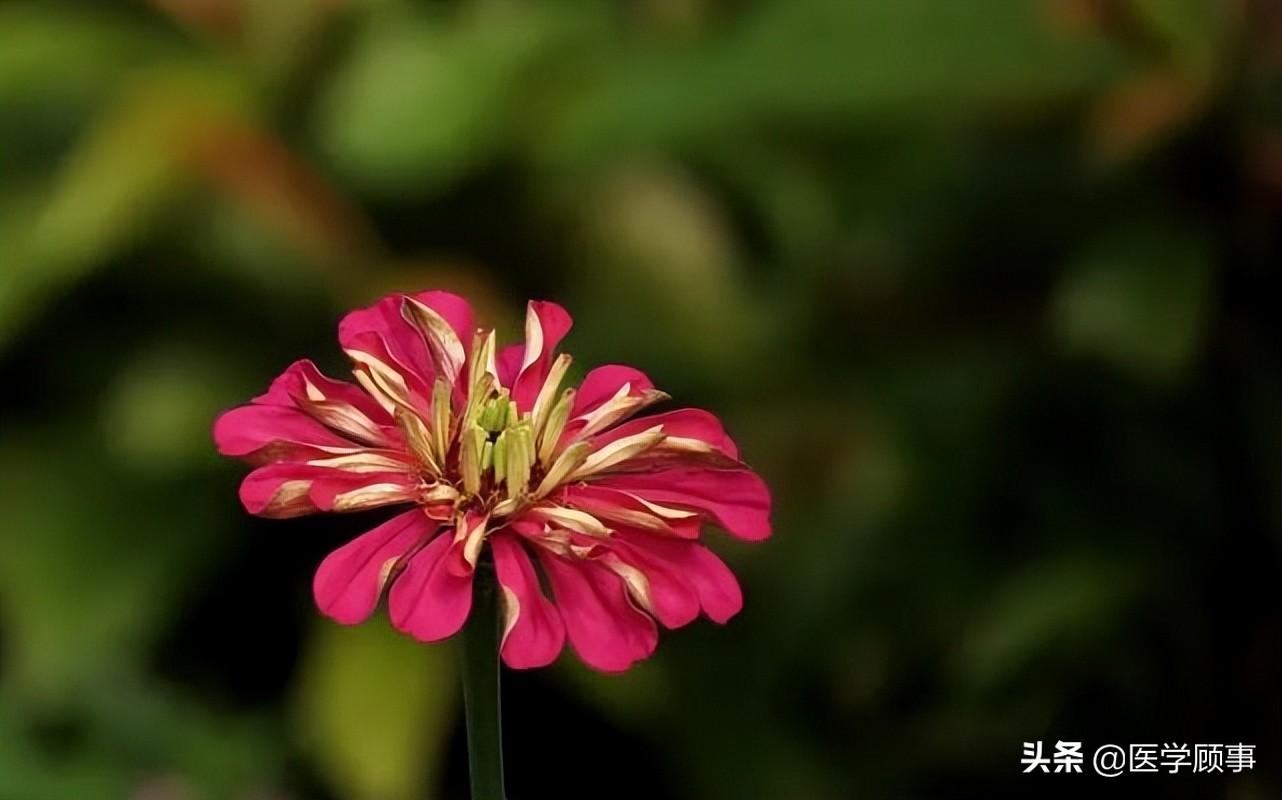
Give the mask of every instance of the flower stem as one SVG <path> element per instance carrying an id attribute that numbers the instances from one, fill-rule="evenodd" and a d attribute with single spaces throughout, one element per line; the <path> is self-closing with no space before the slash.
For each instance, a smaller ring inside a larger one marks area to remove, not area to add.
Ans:
<path id="1" fill-rule="evenodd" d="M 500 618 L 498 604 L 498 591 L 492 565 L 482 562 L 475 572 L 473 606 L 462 635 L 461 665 L 462 671 L 472 800 L 504 800 L 501 731 L 499 649 Z"/>

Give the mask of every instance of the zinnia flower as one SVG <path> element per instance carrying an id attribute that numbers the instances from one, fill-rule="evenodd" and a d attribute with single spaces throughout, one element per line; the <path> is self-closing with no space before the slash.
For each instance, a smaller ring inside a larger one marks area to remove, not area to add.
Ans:
<path id="1" fill-rule="evenodd" d="M 476 329 L 470 305 L 457 295 L 436 291 L 411 295 L 395 294 L 347 315 L 339 325 L 339 341 L 352 362 L 357 385 L 326 377 L 307 359 L 293 364 L 250 404 L 227 410 L 214 424 L 218 451 L 256 465 L 241 485 L 240 498 L 249 513 L 274 518 L 402 505 L 409 508 L 330 553 L 316 571 L 313 590 L 319 610 L 341 624 L 356 624 L 370 617 L 386 590 L 390 620 L 397 629 L 422 641 L 439 641 L 459 631 L 471 611 L 473 578 L 487 547 L 502 596 L 502 659 L 513 668 L 544 666 L 558 657 L 566 637 L 585 663 L 604 671 L 621 671 L 654 652 L 658 626 L 681 627 L 702 613 L 722 624 L 742 608 L 740 588 L 727 566 L 698 540 L 706 521 L 744 540 L 760 540 L 770 535 L 770 495 L 760 478 L 739 460 L 736 446 L 712 413 L 686 408 L 635 419 L 632 415 L 666 398 L 641 371 L 615 364 L 592 369 L 577 388 L 561 388 L 571 359 L 554 351 L 572 325 L 566 310 L 551 302 L 528 303 L 524 343 L 496 351 L 494 331 Z"/>

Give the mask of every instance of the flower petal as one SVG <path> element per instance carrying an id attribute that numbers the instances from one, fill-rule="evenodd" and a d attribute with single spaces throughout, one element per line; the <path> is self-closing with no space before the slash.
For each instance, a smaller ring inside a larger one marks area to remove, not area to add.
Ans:
<path id="1" fill-rule="evenodd" d="M 421 392 L 432 384 L 435 374 L 426 345 L 417 330 L 402 317 L 403 295 L 391 295 L 381 299 L 372 306 L 350 312 L 339 322 L 338 337 L 344 351 L 365 353 L 402 375 L 413 388 Z"/>
<path id="2" fill-rule="evenodd" d="M 396 516 L 330 553 L 321 563 L 314 576 L 313 588 L 316 604 L 323 614 L 342 624 L 351 625 L 367 619 L 377 606 L 383 587 L 395 562 L 415 545 L 433 534 L 438 525 L 416 509 Z"/>
<path id="3" fill-rule="evenodd" d="M 650 551 L 640 547 L 634 547 L 625 539 L 617 538 L 608 543 L 611 553 L 600 560 L 628 582 L 639 583 L 633 590 L 643 590 L 642 605 L 667 628 L 679 628 L 691 622 L 698 616 L 700 608 L 699 595 L 683 574 L 679 565 L 657 557 Z M 624 564 L 631 570 L 619 569 Z"/>
<path id="4" fill-rule="evenodd" d="M 577 390 L 571 416 L 577 417 L 589 413 L 612 398 L 624 384 L 630 384 L 630 394 L 638 395 L 655 388 L 653 382 L 641 371 L 625 365 L 610 364 L 601 366 L 589 371 Z"/>
<path id="5" fill-rule="evenodd" d="M 550 553 L 540 552 L 540 560 L 548 576 L 570 642 L 581 659 L 590 666 L 605 672 L 620 672 L 652 654 L 657 643 L 657 627 L 653 619 L 635 607 L 627 594 L 622 579 L 601 565 L 588 561 L 571 561 Z"/>
<path id="6" fill-rule="evenodd" d="M 661 425 L 665 436 L 697 440 L 706 443 L 732 459 L 738 459 L 738 448 L 715 415 L 701 409 L 685 408 L 630 420 L 615 426 L 592 437 L 591 442 L 598 448 L 616 440 L 640 433 L 656 425 Z"/>
<path id="7" fill-rule="evenodd" d="M 267 392 L 252 401 L 257 404 L 299 407 L 306 411 L 311 403 L 324 402 L 349 406 L 376 426 L 391 426 L 395 423 L 380 405 L 358 386 L 345 381 L 333 379 L 325 375 L 307 358 L 293 363 L 273 381 Z"/>
<path id="8" fill-rule="evenodd" d="M 467 360 L 467 349 L 449 321 L 433 308 L 411 297 L 405 297 L 402 306 L 402 314 L 411 325 L 418 330 L 424 341 L 431 359 L 436 376 L 442 377 L 452 385 L 458 382 L 459 374 Z"/>
<path id="9" fill-rule="evenodd" d="M 699 604 L 710 619 L 722 625 L 741 610 L 743 601 L 740 587 L 737 580 L 725 563 L 708 548 L 695 542 L 658 538 L 639 531 L 622 530 L 617 533 L 620 540 L 629 544 L 635 552 L 645 553 L 649 563 L 662 563 L 667 567 L 666 574 L 650 571 L 652 587 L 674 574 L 696 592 Z"/>
<path id="10" fill-rule="evenodd" d="M 555 606 L 543 594 L 533 565 L 523 546 L 513 537 L 500 534 L 491 539 L 491 544 L 495 567 L 503 598 L 504 628 L 501 650 L 502 659 L 510 667 L 520 669 L 544 666 L 554 661 L 563 648 L 565 635 L 563 622 Z"/>
<path id="11" fill-rule="evenodd" d="M 299 409 L 273 405 L 247 405 L 229 409 L 216 419 L 213 430 L 213 437 L 219 453 L 261 464 L 288 459 L 296 460 L 333 454 L 355 452 L 363 447 L 332 431 Z"/>
<path id="12" fill-rule="evenodd" d="M 408 296 L 419 303 L 432 309 L 448 322 L 465 349 L 469 348 L 476 329 L 473 311 L 468 301 L 459 295 L 449 292 L 436 290 L 416 293 Z"/>
<path id="13" fill-rule="evenodd" d="M 517 343 L 507 346 L 500 351 L 496 359 L 496 370 L 500 385 L 511 390 L 521 370 L 521 366 L 524 355 L 524 344 Z"/>
<path id="14" fill-rule="evenodd" d="M 632 494 L 596 484 L 579 483 L 566 486 L 552 498 L 555 502 L 584 510 L 598 518 L 657 534 L 692 539 L 698 537 L 702 521 L 698 513 L 647 503 Z"/>
<path id="15" fill-rule="evenodd" d="M 461 628 L 471 610 L 472 594 L 472 575 L 455 575 L 447 568 L 445 556 L 448 552 L 452 539 L 450 535 L 440 535 L 408 559 L 405 569 L 393 584 L 389 596 L 389 612 L 393 626 L 421 641 L 433 642 L 448 638 Z"/>
<path id="16" fill-rule="evenodd" d="M 767 538 L 771 532 L 770 514 L 771 500 L 769 492 L 763 481 L 752 471 L 745 469 L 718 469 L 674 468 L 655 472 L 614 474 L 599 479 L 595 484 L 628 492 L 648 501 L 663 504 L 673 504 L 698 510 L 711 518 L 729 533 L 745 540 L 756 541 Z"/>
<path id="17" fill-rule="evenodd" d="M 436 375 L 427 344 L 417 328 L 404 318 L 403 311 L 406 294 L 396 293 L 382 298 L 371 306 L 350 312 L 339 323 L 338 338 L 344 349 L 366 350 L 366 346 L 371 340 L 366 336 L 371 334 L 385 345 L 387 355 L 400 364 L 410 369 L 429 386 Z M 464 347 L 470 343 L 473 332 L 473 315 L 469 304 L 460 296 L 441 291 L 430 291 L 410 295 L 414 300 L 434 311 L 448 323 Z"/>
<path id="18" fill-rule="evenodd" d="M 298 463 L 275 463 L 257 468 L 246 476 L 240 487 L 240 499 L 248 513 L 269 518 L 289 518 L 322 511 L 354 511 L 413 501 L 418 495 L 418 481 L 408 474 L 381 472 L 353 472 Z"/>
<path id="19" fill-rule="evenodd" d="M 251 471 L 243 480 L 239 489 L 239 497 L 244 508 L 249 514 L 269 518 L 290 518 L 318 512 L 310 497 L 312 479 L 298 474 L 293 465 L 268 465 Z"/>
<path id="20" fill-rule="evenodd" d="M 743 599 L 740 586 L 732 571 L 717 555 L 703 545 L 693 544 L 688 547 L 689 559 L 685 566 L 685 573 L 698 592 L 701 605 L 708 617 L 719 624 L 724 624 L 742 609 Z"/>
<path id="21" fill-rule="evenodd" d="M 558 304 L 545 301 L 530 301 L 527 305 L 524 348 L 521 369 L 512 386 L 512 397 L 522 413 L 531 410 L 538 393 L 547 378 L 557 346 L 572 327 L 572 319 L 566 310 Z"/>

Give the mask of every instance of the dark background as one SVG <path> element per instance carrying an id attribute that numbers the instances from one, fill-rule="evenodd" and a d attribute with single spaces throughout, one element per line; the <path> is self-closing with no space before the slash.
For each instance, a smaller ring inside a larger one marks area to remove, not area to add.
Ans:
<path id="1" fill-rule="evenodd" d="M 311 356 L 334 375 L 345 372 L 334 334 L 339 315 L 392 289 L 453 288 L 514 339 L 525 297 L 557 299 L 577 317 L 566 347 L 579 364 L 634 363 L 682 403 L 715 409 L 774 491 L 776 536 L 751 548 L 713 534 L 745 585 L 746 610 L 725 629 L 705 622 L 665 636 L 655 658 L 622 677 L 595 676 L 567 655 L 554 668 L 504 677 L 511 797 L 755 798 L 1135 796 L 1265 798 L 1282 794 L 1282 379 L 1276 262 L 1282 249 L 1282 5 L 1268 0 L 728 1 L 101 0 L 6 3 L 0 12 L 0 800 L 60 798 L 392 800 L 466 796 L 466 761 L 452 646 L 424 647 L 394 635 L 381 617 L 352 630 L 325 623 L 311 608 L 310 572 L 329 549 L 377 522 L 379 514 L 269 523 L 246 517 L 235 499 L 242 466 L 215 457 L 208 431 L 214 414 L 257 393 L 292 359 Z M 1258 765 L 1250 774 L 1104 779 L 1019 775 L 1023 741 L 1255 743 Z"/>

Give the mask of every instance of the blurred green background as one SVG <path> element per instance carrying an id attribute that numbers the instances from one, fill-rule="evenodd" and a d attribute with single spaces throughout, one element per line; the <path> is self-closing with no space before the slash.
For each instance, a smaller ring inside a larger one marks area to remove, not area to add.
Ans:
<path id="1" fill-rule="evenodd" d="M 623 677 L 597 677 L 566 656 L 553 669 L 505 676 L 509 786 L 512 797 L 778 798 L 1063 796 L 1278 797 L 1282 791 L 1282 280 L 1282 5 L 1270 0 L 773 0 L 629 0 L 412 2 L 408 0 L 0 1 L 0 740 L 0 800 L 61 798 L 390 800 L 465 797 L 466 769 L 452 646 L 422 647 L 391 633 L 384 621 L 341 630 L 312 611 L 309 574 L 327 550 L 377 521 L 378 515 L 263 523 L 243 515 L 234 492 L 244 468 L 215 457 L 208 432 L 214 414 L 257 393 L 291 360 L 306 356 L 343 375 L 334 332 L 340 313 L 393 289 L 454 288 L 515 338 L 525 297 L 558 299 L 577 317 L 567 348 L 580 363 L 635 363 L 683 403 L 716 409 L 776 494 L 776 537 L 757 548 L 717 542 L 745 582 L 746 611 L 725 629 L 704 622 L 665 637 L 655 658 Z M 1256 743 L 1258 767 L 1243 775 L 1073 780 L 1019 776 L 1023 740 Z"/>

